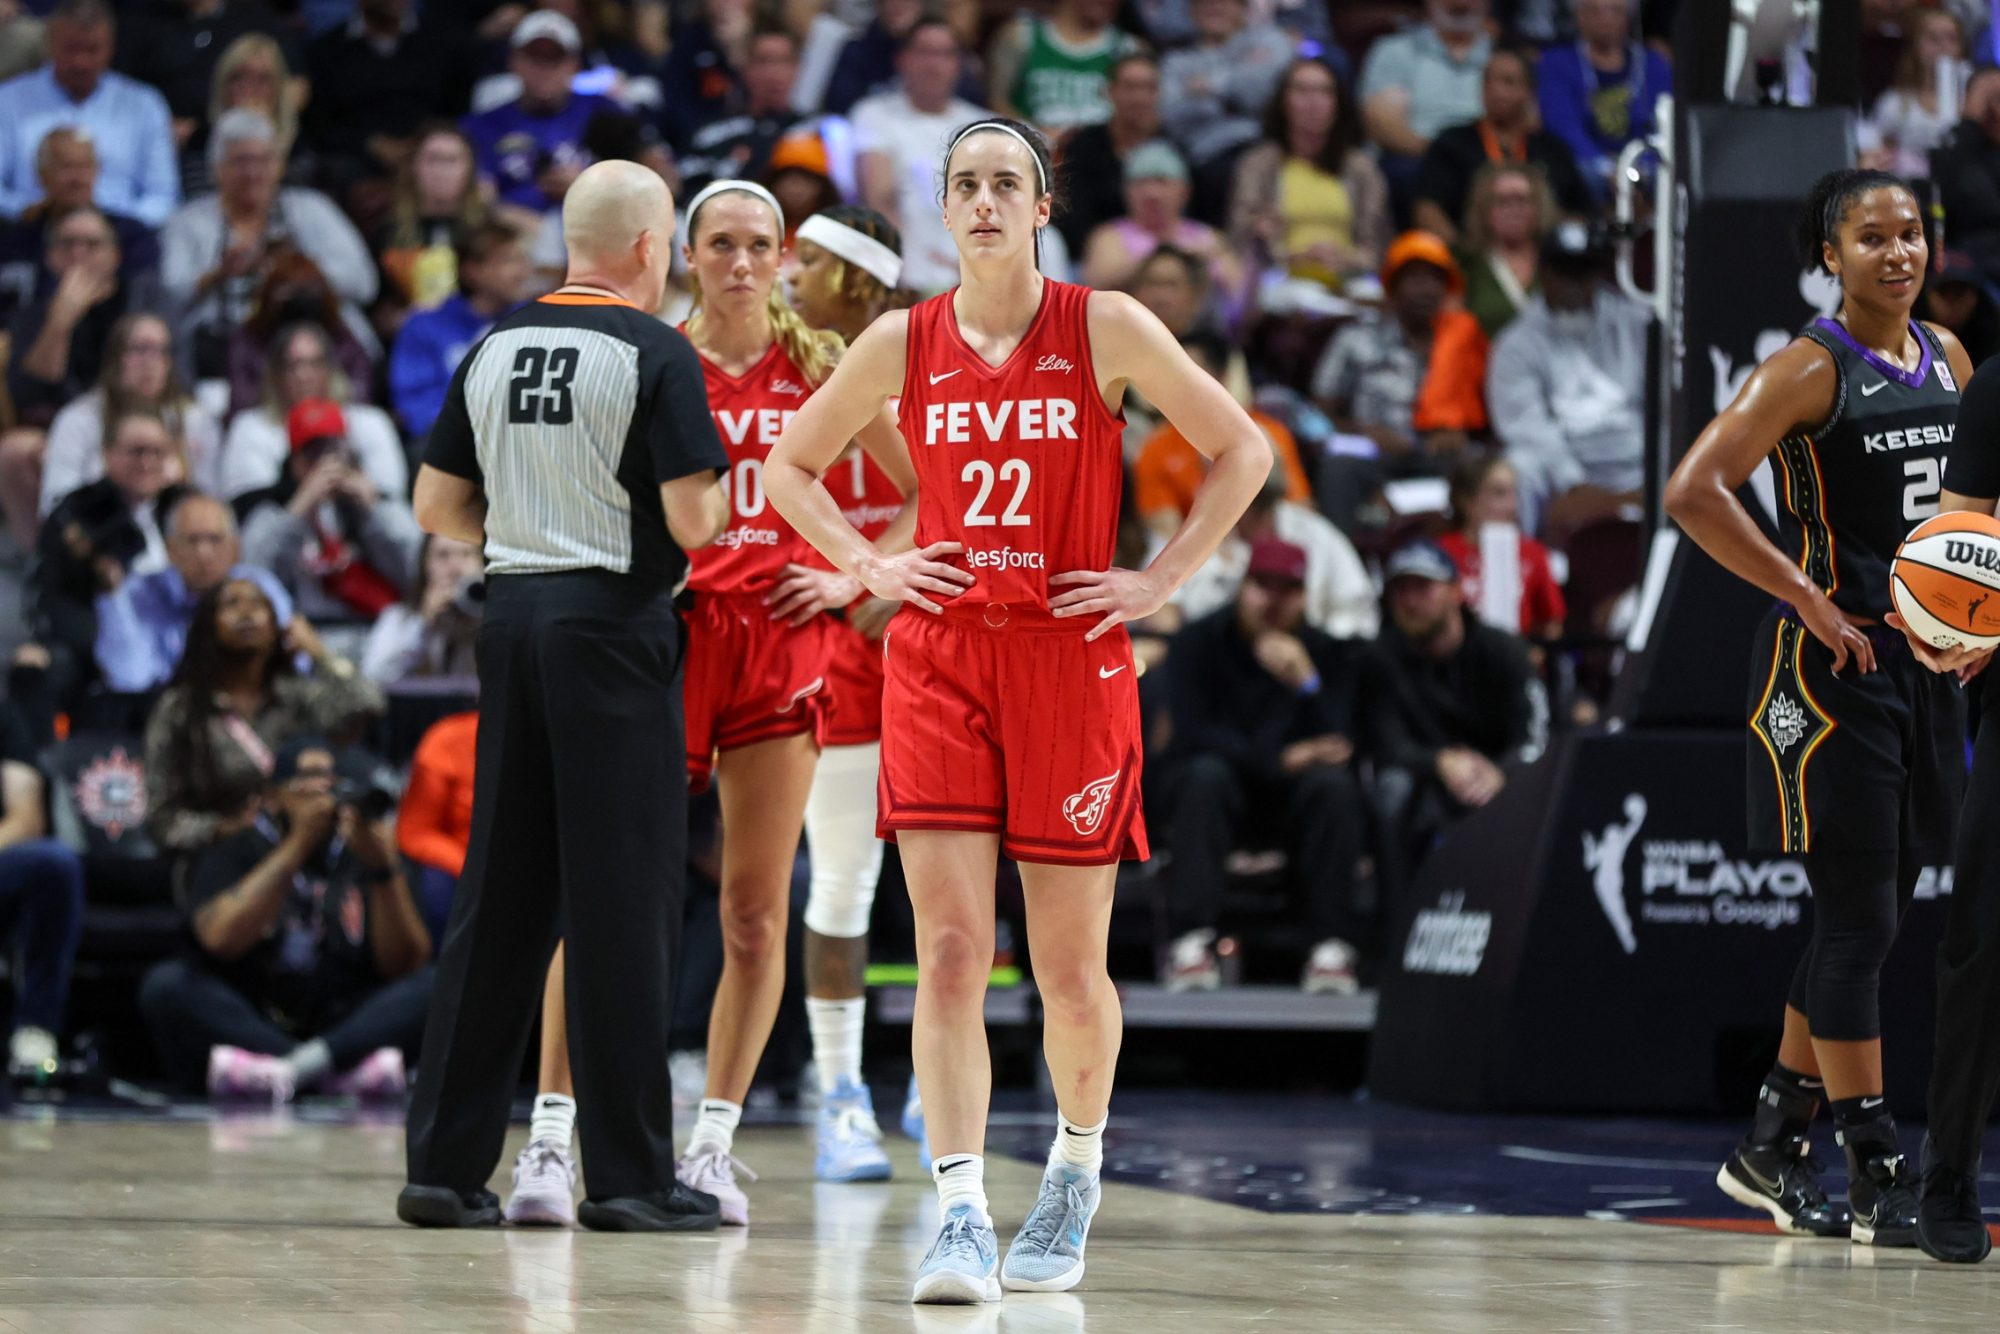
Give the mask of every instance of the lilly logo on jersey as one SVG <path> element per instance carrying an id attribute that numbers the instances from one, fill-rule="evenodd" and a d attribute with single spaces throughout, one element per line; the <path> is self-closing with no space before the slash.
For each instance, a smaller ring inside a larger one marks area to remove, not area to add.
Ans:
<path id="1" fill-rule="evenodd" d="M 730 444 L 739 447 L 745 444 L 753 425 L 756 429 L 756 444 L 766 448 L 776 444 L 783 430 L 796 415 L 796 410 L 763 409 L 719 410 L 712 414 Z"/>
<path id="2" fill-rule="evenodd" d="M 975 415 L 985 441 L 998 444 L 1003 440 L 1032 441 L 1063 439 L 1076 440 L 1077 406 L 1071 399 L 1041 399 L 1003 400 L 997 403 L 979 402 L 932 403 L 925 406 L 925 445 L 971 443 Z"/>
<path id="3" fill-rule="evenodd" d="M 1053 354 L 1042 356 L 1034 368 L 1037 372 L 1054 371 L 1066 373 L 1073 371 L 1074 367 L 1069 360 Z"/>
<path id="4" fill-rule="evenodd" d="M 804 396 L 805 392 L 804 388 L 795 382 L 783 379 L 771 381 L 768 387 L 771 393 L 792 396 Z"/>
<path id="5" fill-rule="evenodd" d="M 1955 423 L 1946 423 L 1941 425 L 1929 425 L 1864 434 L 1864 452 L 1873 453 L 1936 446 L 1948 446 L 1953 443 Z"/>
<path id="6" fill-rule="evenodd" d="M 1090 782 L 1079 792 L 1068 797 L 1063 804 L 1062 813 L 1080 837 L 1089 837 L 1098 831 L 1108 810 L 1112 792 L 1123 770 L 1103 778 Z"/>

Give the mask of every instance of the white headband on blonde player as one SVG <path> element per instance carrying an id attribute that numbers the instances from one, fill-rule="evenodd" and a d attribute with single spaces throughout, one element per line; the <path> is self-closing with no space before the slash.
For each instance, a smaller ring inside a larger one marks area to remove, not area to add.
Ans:
<path id="1" fill-rule="evenodd" d="M 810 241 L 875 278 L 887 288 L 895 288 L 901 279 L 902 259 L 888 246 L 856 229 L 823 214 L 813 214 L 796 231 L 796 239 Z"/>
<path id="2" fill-rule="evenodd" d="M 694 222 L 701 207 L 710 199 L 718 194 L 735 191 L 750 194 L 768 206 L 774 215 L 781 237 L 784 226 L 784 212 L 776 199 L 767 189 L 753 181 L 732 178 L 715 181 L 699 192 L 690 203 L 686 211 L 690 241 L 692 241 Z"/>
<path id="3" fill-rule="evenodd" d="M 1050 185 L 1043 173 L 1041 156 L 1026 137 L 1010 126 L 995 122 L 980 122 L 967 127 L 955 135 L 947 149 L 946 160 L 947 164 L 959 144 L 972 133 L 991 131 L 1004 134 L 1014 139 L 1026 149 L 1035 165 L 1039 189 L 1038 194 L 1049 194 Z"/>

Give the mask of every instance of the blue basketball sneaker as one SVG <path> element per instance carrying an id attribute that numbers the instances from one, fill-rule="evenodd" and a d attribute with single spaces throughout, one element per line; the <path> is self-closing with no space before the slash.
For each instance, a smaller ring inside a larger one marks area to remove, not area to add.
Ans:
<path id="1" fill-rule="evenodd" d="M 1077 1286 L 1085 1270 L 1083 1255 L 1088 1231 L 1102 1195 L 1098 1176 L 1066 1165 L 1052 1164 L 1046 1169 L 1036 1203 L 1010 1246 L 1002 1275 L 1007 1290 L 1029 1292 L 1062 1292 Z"/>
<path id="2" fill-rule="evenodd" d="M 909 1082 L 901 1118 L 901 1128 L 904 1135 L 918 1144 L 920 1170 L 927 1173 L 932 1170 L 933 1160 L 929 1146 L 923 1108 L 916 1078 L 914 1073 Z"/>
<path id="3" fill-rule="evenodd" d="M 814 1174 L 819 1181 L 844 1183 L 888 1180 L 891 1175 L 891 1163 L 881 1146 L 882 1133 L 876 1121 L 869 1088 L 843 1076 L 830 1094 L 824 1095 L 817 1116 L 817 1145 Z"/>
<path id="4" fill-rule="evenodd" d="M 998 1258 L 997 1238 L 989 1219 L 983 1219 L 970 1204 L 956 1205 L 945 1215 L 937 1238 L 924 1258 L 914 1286 L 912 1304 L 972 1305 L 1001 1299 L 1001 1285 L 997 1276 Z"/>

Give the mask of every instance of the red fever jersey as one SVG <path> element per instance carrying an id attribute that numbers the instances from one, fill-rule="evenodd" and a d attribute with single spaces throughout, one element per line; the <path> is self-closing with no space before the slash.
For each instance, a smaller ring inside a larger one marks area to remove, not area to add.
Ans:
<path id="1" fill-rule="evenodd" d="M 956 324 L 950 291 L 910 310 L 905 375 L 899 415 L 919 479 L 918 548 L 942 541 L 961 542 L 966 552 L 951 560 L 974 573 L 977 583 L 958 600 L 1048 607 L 1050 575 L 1072 571 L 1109 569 L 1113 561 L 1123 482 L 1122 415 L 1105 408 L 1088 352 L 1087 288 L 1048 279 L 1040 309 L 1020 344 L 1001 367 L 990 367 L 963 339 Z"/>
<path id="2" fill-rule="evenodd" d="M 942 617 L 903 608 L 885 635 L 878 832 L 945 830 L 997 833 L 1005 856 L 1037 864 L 1102 865 L 1148 855 L 1140 782 L 1142 753 L 1135 666 L 1123 626 L 1086 643 L 1094 618 L 1056 618 L 1048 608 L 1052 575 L 1112 566 L 1122 484 L 1121 417 L 1104 407 L 1089 352 L 1086 288 L 1045 280 L 1043 303 L 1017 350 L 998 368 L 987 365 L 958 334 L 949 293 L 912 309 L 900 420 L 919 478 L 917 545 L 956 540 L 977 584 L 945 602 Z"/>
<path id="3" fill-rule="evenodd" d="M 704 355 L 701 362 L 710 412 L 731 466 L 726 482 L 731 504 L 730 523 L 715 543 L 691 553 L 689 587 L 699 592 L 736 593 L 760 591 L 778 579 L 787 563 L 803 563 L 811 548 L 768 503 L 762 476 L 767 455 L 811 391 L 804 377 L 788 359 L 781 344 L 775 341 L 765 356 L 740 378 L 727 375 Z"/>
<path id="4" fill-rule="evenodd" d="M 822 735 L 825 719 L 830 623 L 823 616 L 798 629 L 770 619 L 761 597 L 791 563 L 804 563 L 812 549 L 769 504 L 762 479 L 766 458 L 811 389 L 777 342 L 742 376 L 728 376 L 704 356 L 701 360 L 710 412 L 731 465 L 726 483 L 731 505 L 730 523 L 714 544 L 692 553 L 688 586 L 695 596 L 689 610 L 683 691 L 690 784 L 697 792 L 707 787 L 717 753 L 796 734 Z"/>
<path id="5" fill-rule="evenodd" d="M 829 618 L 829 651 L 826 717 L 821 740 L 827 745 L 860 745 L 877 741 L 881 732 L 882 652 L 880 641 L 867 640 L 840 618 Z M 822 481 L 838 503 L 846 519 L 871 543 L 880 537 L 901 510 L 904 498 L 871 458 L 855 445 L 823 474 Z M 812 563 L 826 569 L 830 564 L 815 551 Z M 868 598 L 865 591 L 856 605 Z"/>

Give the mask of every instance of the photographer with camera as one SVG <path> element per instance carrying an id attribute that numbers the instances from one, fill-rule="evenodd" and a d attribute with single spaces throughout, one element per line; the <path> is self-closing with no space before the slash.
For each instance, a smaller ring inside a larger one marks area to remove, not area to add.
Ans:
<path id="1" fill-rule="evenodd" d="M 430 938 L 403 875 L 388 817 L 396 798 L 371 761 L 353 751 L 340 753 L 324 738 L 303 735 L 281 746 L 253 823 L 208 848 L 194 864 L 188 893 L 195 951 L 151 969 L 141 986 L 140 1006 L 169 1076 L 207 1089 L 214 1098 L 285 1102 L 307 1088 L 370 1099 L 399 1097 L 405 1088 L 405 1060 L 420 1044 L 431 984 Z"/>
<path id="2" fill-rule="evenodd" d="M 341 406 L 325 399 L 307 399 L 292 407 L 286 422 L 291 452 L 288 465 L 275 486 L 240 498 L 237 505 L 243 520 L 243 549 L 247 563 L 271 570 L 294 598 L 300 612 L 320 628 L 330 642 L 350 653 L 357 651 L 368 627 L 413 585 L 423 534 L 402 497 L 384 493 L 357 461 Z"/>
<path id="3" fill-rule="evenodd" d="M 473 650 L 484 602 L 484 556 L 479 546 L 440 536 L 426 536 L 418 562 L 418 579 L 406 601 L 385 609 L 369 633 L 359 661 L 364 675 L 387 690 L 410 678 L 472 678 L 476 676 Z"/>

